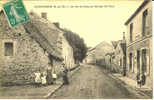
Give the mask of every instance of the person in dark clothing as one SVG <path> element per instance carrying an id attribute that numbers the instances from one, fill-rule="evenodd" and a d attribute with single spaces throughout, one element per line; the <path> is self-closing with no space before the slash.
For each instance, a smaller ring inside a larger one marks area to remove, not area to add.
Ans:
<path id="1" fill-rule="evenodd" d="M 137 86 L 138 84 L 141 88 L 141 83 L 140 74 L 138 72 L 137 77 Z"/>
<path id="2" fill-rule="evenodd" d="M 68 70 L 65 65 L 64 62 L 62 65 L 64 69 L 63 73 L 64 73 L 63 77 L 64 85 L 68 85 L 69 83 L 67 73 L 68 75 Z"/>
<path id="3" fill-rule="evenodd" d="M 144 73 L 142 76 L 142 85 L 145 85 L 146 79 L 146 77 Z"/>
<path id="4" fill-rule="evenodd" d="M 53 84 L 52 71 L 51 64 L 49 62 L 47 72 L 47 78 L 46 76 L 47 81 L 48 86 L 49 85 Z"/>

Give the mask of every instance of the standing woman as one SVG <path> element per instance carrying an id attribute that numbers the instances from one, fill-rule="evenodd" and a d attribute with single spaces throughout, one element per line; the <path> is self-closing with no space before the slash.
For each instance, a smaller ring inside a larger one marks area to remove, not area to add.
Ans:
<path id="1" fill-rule="evenodd" d="M 51 63 L 48 63 L 47 72 L 47 76 L 46 77 L 48 86 L 49 85 L 53 84 L 52 72 Z"/>
<path id="2" fill-rule="evenodd" d="M 64 85 L 68 85 L 69 83 L 67 73 L 68 75 L 68 70 L 65 64 L 63 63 L 62 65 L 64 69 L 63 73 L 64 72 L 63 78 L 64 84 Z"/>

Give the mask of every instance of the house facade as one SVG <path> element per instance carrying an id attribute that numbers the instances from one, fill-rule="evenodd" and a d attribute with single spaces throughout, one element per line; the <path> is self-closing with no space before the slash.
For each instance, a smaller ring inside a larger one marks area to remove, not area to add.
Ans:
<path id="1" fill-rule="evenodd" d="M 89 48 L 86 54 L 86 56 L 83 61 L 84 64 L 95 64 L 96 62 L 95 53 L 94 52 L 94 48 L 90 48 L 90 50 Z"/>
<path id="2" fill-rule="evenodd" d="M 24 25 L 20 25 L 13 28 L 10 28 L 7 21 L 6 16 L 5 16 L 3 11 L 1 11 L 0 14 L 0 72 L 0 80 L 3 85 L 22 84 L 29 84 L 34 83 L 34 77 L 35 79 L 34 73 L 38 71 L 42 72 L 46 71 L 48 67 L 55 68 L 56 66 L 56 73 L 60 73 L 61 65 L 63 60 L 62 53 L 62 42 L 58 42 L 59 34 L 63 33 L 62 32 L 56 28 L 54 24 L 50 23 L 47 19 L 40 18 L 40 17 L 33 13 L 29 14 L 31 19 L 28 23 Z"/>
<path id="3" fill-rule="evenodd" d="M 122 40 L 119 40 L 116 48 L 114 54 L 115 55 L 113 63 L 117 66 L 115 67 L 118 67 L 119 70 L 122 74 L 123 70 L 123 59 L 124 55 L 123 50 L 121 46 Z"/>
<path id="4" fill-rule="evenodd" d="M 69 70 L 70 69 L 74 67 L 75 67 L 75 63 L 73 53 L 73 49 L 69 44 L 65 37 L 62 35 L 62 55 L 64 59 L 64 61 L 63 61 Z"/>
<path id="5" fill-rule="evenodd" d="M 67 40 L 64 35 L 64 33 L 63 29 L 60 28 L 60 24 L 58 22 L 54 22 L 56 23 L 53 23 L 60 31 L 61 29 L 61 33 L 59 34 L 58 41 L 59 45 L 58 46 L 62 51 L 63 62 L 66 66 L 69 70 L 70 69 L 74 67 L 75 67 L 75 61 L 73 53 L 73 49 Z"/>
<path id="6" fill-rule="evenodd" d="M 96 59 L 94 54 L 92 53 L 90 53 L 85 57 L 84 62 L 84 63 L 89 64 L 96 64 Z"/>
<path id="7" fill-rule="evenodd" d="M 126 74 L 126 45 L 125 32 L 123 34 L 123 40 L 116 41 L 112 41 L 112 46 L 113 44 L 115 51 L 114 49 L 114 53 L 113 62 L 114 66 L 116 66 L 118 70 L 121 74 L 123 74 L 124 77 Z"/>
<path id="8" fill-rule="evenodd" d="M 152 58 L 153 60 L 152 54 L 153 56 L 152 43 L 152 1 L 150 0 L 144 0 L 143 2 L 135 12 L 125 23 L 125 24 L 127 28 L 127 75 L 133 79 L 137 80 L 136 79 L 136 75 L 138 74 L 140 75 L 140 79 L 144 74 L 146 76 L 146 80 L 145 85 L 147 85 L 150 87 L 152 87 L 153 67 L 153 63 Z"/>

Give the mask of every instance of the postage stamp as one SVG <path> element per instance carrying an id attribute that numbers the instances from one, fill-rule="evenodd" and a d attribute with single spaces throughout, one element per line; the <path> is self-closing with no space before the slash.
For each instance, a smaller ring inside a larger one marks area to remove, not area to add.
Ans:
<path id="1" fill-rule="evenodd" d="M 8 2 L 4 4 L 3 3 L 3 8 L 6 15 L 8 19 L 9 23 L 11 26 L 12 27 L 16 26 L 17 25 L 21 24 L 29 20 L 29 18 L 28 13 L 27 13 L 21 0 L 13 0 L 9 2 Z"/>

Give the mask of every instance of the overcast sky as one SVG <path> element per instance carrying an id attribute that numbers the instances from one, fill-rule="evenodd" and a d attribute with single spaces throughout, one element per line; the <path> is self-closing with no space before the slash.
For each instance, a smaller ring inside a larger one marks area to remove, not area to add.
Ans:
<path id="1" fill-rule="evenodd" d="M 88 46 L 94 47 L 95 46 L 103 41 L 105 41 L 109 42 L 112 40 L 118 40 L 122 39 L 123 35 L 123 32 L 126 32 L 126 26 L 125 28 L 124 24 L 126 21 L 134 12 L 139 6 L 142 2 L 144 0 L 110 0 L 102 1 L 98 0 L 96 3 L 96 0 L 92 2 L 88 1 L 76 1 L 72 2 L 68 1 L 62 2 L 61 0 L 60 2 L 56 1 L 39 1 L 33 0 L 35 1 L 29 0 L 25 0 L 24 3 L 28 12 L 32 10 L 40 15 L 41 12 L 47 12 L 48 14 L 48 19 L 53 22 L 58 22 L 60 23 L 60 27 L 69 29 L 78 34 L 83 38 L 84 38 L 85 42 Z M 55 5 L 65 5 L 69 6 L 74 5 L 80 6 L 78 5 L 92 5 L 90 6 L 98 5 L 105 6 L 109 6 L 111 7 L 93 8 L 55 8 L 37 7 L 40 6 L 52 6 Z"/>

